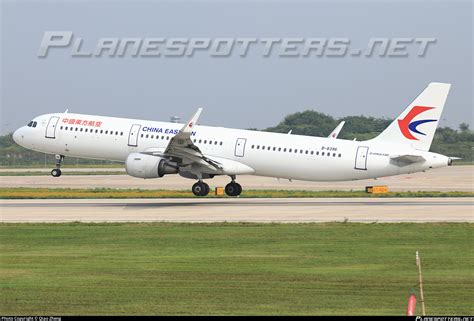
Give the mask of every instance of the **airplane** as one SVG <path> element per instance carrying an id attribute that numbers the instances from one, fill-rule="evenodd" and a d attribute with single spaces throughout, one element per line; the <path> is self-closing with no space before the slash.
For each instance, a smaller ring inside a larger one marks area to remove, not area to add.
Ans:
<path id="1" fill-rule="evenodd" d="M 416 99 L 381 133 L 372 140 L 360 141 L 236 129 L 197 125 L 202 111 L 202 107 L 184 124 L 70 113 L 66 112 L 40 115 L 13 133 L 13 141 L 26 148 L 45 153 L 56 155 L 56 167 L 50 172 L 53 177 L 61 177 L 61 163 L 65 157 L 77 157 L 124 162 L 127 175 L 145 179 L 160 178 L 166 175 L 177 174 L 197 181 L 191 188 L 195 196 L 206 196 L 210 190 L 209 185 L 203 181 L 218 175 L 228 175 L 231 181 L 225 186 L 225 193 L 229 196 L 239 196 L 243 188 L 236 181 L 237 175 L 253 175 L 310 181 L 342 181 L 366 179 L 418 172 L 451 165 L 453 158 L 429 151 L 451 84 L 441 83 L 430 83 Z"/>

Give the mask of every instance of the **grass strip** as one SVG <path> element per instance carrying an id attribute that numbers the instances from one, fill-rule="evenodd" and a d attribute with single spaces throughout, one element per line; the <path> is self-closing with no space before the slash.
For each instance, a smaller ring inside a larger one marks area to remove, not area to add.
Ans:
<path id="1" fill-rule="evenodd" d="M 235 315 L 405 315 L 410 288 L 416 288 L 418 277 L 414 251 L 421 251 L 425 300 L 428 315 L 474 315 L 474 282 L 473 275 L 474 258 L 472 254 L 474 225 L 465 223 L 383 224 L 328 223 L 320 224 L 259 224 L 217 223 L 213 224 L 131 223 L 96 224 L 71 223 L 67 224 L 0 224 L 0 282 L 1 290 L 0 310 L 7 315 L 197 315 L 219 314 Z M 416 315 L 422 314 L 418 303 Z"/>
<path id="2" fill-rule="evenodd" d="M 136 189 L 109 189 L 105 188 L 87 189 L 53 188 L 0 188 L 0 199 L 82 199 L 86 198 L 91 199 L 124 198 L 194 198 L 193 192 L 186 190 L 158 190 Z M 433 191 L 399 192 L 391 192 L 384 194 L 369 194 L 364 191 L 310 191 L 288 190 L 245 190 L 240 197 L 245 198 L 338 198 L 359 197 L 382 198 L 392 197 L 401 198 L 428 197 L 474 197 L 474 192 L 460 191 L 437 192 Z M 226 196 L 215 196 L 212 192 L 206 197 L 211 198 L 221 198 Z"/>

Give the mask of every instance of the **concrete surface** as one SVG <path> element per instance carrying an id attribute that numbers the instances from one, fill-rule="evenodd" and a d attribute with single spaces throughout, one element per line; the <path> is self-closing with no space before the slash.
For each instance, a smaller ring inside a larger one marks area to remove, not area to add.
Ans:
<path id="1" fill-rule="evenodd" d="M 197 199 L 155 199 L 109 200 L 0 200 L 0 222 L 123 222 L 127 221 L 134 222 L 159 221 L 178 222 L 292 222 L 330 222 L 334 221 L 365 222 L 474 222 L 474 198 L 419 198 L 403 199 L 399 198 L 381 199 L 357 198 L 284 199 Z"/>

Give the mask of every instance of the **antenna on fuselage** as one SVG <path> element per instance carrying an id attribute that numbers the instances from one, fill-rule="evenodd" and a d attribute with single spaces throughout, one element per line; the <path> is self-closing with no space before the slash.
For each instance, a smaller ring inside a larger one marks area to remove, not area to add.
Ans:
<path id="1" fill-rule="evenodd" d="M 68 113 L 68 109 L 67 108 L 64 112 L 64 114 L 67 114 Z"/>

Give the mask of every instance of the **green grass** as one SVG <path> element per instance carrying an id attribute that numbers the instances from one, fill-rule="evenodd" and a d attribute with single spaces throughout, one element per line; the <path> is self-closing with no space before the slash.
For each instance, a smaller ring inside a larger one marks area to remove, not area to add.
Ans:
<path id="1" fill-rule="evenodd" d="M 474 315 L 474 284 L 473 225 L 452 223 L 434 224 L 363 224 L 341 223 L 315 224 L 174 224 L 170 223 L 102 224 L 0 224 L 0 312 L 7 315 L 195 314 L 350 315 L 401 315 L 405 313 L 410 289 L 416 286 L 418 277 L 414 251 L 420 250 L 422 261 L 427 314 L 434 315 Z M 418 304 L 416 314 L 422 313 Z"/>
<path id="2" fill-rule="evenodd" d="M 89 198 L 93 199 L 108 198 L 191 198 L 195 197 L 190 190 L 157 190 L 135 189 L 118 189 L 98 188 L 94 189 L 44 188 L 0 188 L 0 199 L 80 199 Z M 428 191 L 406 192 L 392 192 L 385 194 L 369 194 L 364 191 L 310 191 L 288 190 L 245 190 L 240 197 L 247 198 L 310 198 L 345 197 L 474 197 L 474 192 L 458 191 L 444 192 Z M 224 197 L 222 196 L 215 196 L 212 191 L 207 197 Z"/>

